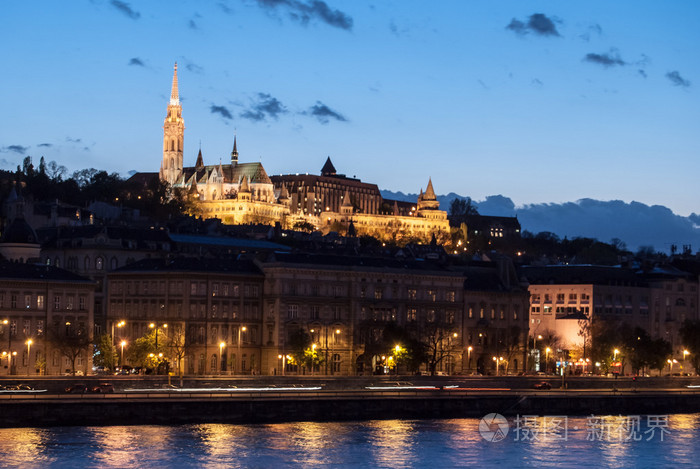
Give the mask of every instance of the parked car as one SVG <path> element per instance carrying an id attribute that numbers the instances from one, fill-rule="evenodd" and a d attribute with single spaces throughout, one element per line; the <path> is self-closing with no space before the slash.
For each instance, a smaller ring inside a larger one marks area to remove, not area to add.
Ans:
<path id="1" fill-rule="evenodd" d="M 91 392 L 94 393 L 114 393 L 114 389 L 113 384 L 109 383 L 99 383 L 91 388 Z"/>
<path id="2" fill-rule="evenodd" d="M 533 386 L 534 389 L 543 390 L 550 390 L 552 387 L 551 383 L 550 383 L 546 381 L 542 381 L 542 382 L 535 383 Z"/>
<path id="3" fill-rule="evenodd" d="M 12 391 L 26 391 L 35 389 L 31 386 L 27 384 L 19 383 L 21 384 L 17 384 L 7 385 L 3 387 L 3 390 Z"/>
<path id="4" fill-rule="evenodd" d="M 77 383 L 72 385 L 65 388 L 65 392 L 68 393 L 73 393 L 80 394 L 88 392 L 89 389 L 87 385 L 83 383 Z"/>

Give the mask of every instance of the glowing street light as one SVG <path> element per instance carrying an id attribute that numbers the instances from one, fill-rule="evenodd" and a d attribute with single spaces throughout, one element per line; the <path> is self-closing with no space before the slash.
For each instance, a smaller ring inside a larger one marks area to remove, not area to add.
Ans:
<path id="1" fill-rule="evenodd" d="M 31 346 L 33 342 L 30 338 L 26 341 L 27 347 L 27 374 L 30 374 L 29 369 L 30 371 L 30 366 L 31 356 L 30 352 Z"/>
<path id="2" fill-rule="evenodd" d="M 225 348 L 226 344 L 224 341 L 220 342 L 219 347 L 220 351 L 219 356 L 221 362 L 219 368 L 219 373 L 221 376 L 224 363 L 223 358 L 223 349 Z"/>
<path id="3" fill-rule="evenodd" d="M 468 371 L 470 371 L 471 367 L 471 353 L 473 349 L 473 348 L 471 345 L 467 347 L 468 357 Z"/>
<path id="4" fill-rule="evenodd" d="M 124 348 L 127 344 L 128 343 L 124 340 L 122 340 L 120 344 L 121 346 L 121 350 L 120 367 L 122 367 L 123 366 L 123 362 Z"/>
<path id="5" fill-rule="evenodd" d="M 238 338 L 237 342 L 238 354 L 238 361 L 239 359 L 241 374 L 243 371 L 243 362 L 241 354 L 241 332 L 244 332 L 248 329 L 244 326 L 238 328 Z"/>
<path id="6" fill-rule="evenodd" d="M 545 374 L 548 370 L 548 356 L 551 351 L 551 348 L 549 347 L 548 346 L 545 350 L 546 354 L 545 363 Z"/>

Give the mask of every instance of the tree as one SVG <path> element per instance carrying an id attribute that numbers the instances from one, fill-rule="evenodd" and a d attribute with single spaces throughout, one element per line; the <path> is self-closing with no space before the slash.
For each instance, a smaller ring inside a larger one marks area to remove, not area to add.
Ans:
<path id="1" fill-rule="evenodd" d="M 162 330 L 158 333 L 156 329 L 151 329 L 143 336 L 135 340 L 129 349 L 127 357 L 130 362 L 146 369 L 158 370 L 163 363 L 167 364 L 167 348 L 168 338 Z M 158 342 L 156 346 L 156 334 L 158 334 Z"/>
<path id="2" fill-rule="evenodd" d="M 520 326 L 511 326 L 506 329 L 498 348 L 504 352 L 506 359 L 505 373 L 507 372 L 512 359 L 522 354 L 524 345 L 523 340 L 523 335 Z"/>
<path id="3" fill-rule="evenodd" d="M 380 344 L 377 351 L 379 355 L 388 356 L 393 356 L 393 361 L 397 367 L 401 366 L 405 367 L 407 371 L 412 373 L 419 370 L 421 363 L 425 363 L 428 359 L 426 352 L 425 345 L 415 338 L 410 331 L 394 322 L 390 322 L 384 327 Z"/>
<path id="4" fill-rule="evenodd" d="M 183 366 L 184 360 L 189 350 L 189 341 L 186 335 L 184 328 L 177 325 L 172 328 L 172 330 L 167 339 L 167 346 L 176 362 L 177 363 L 180 387 L 183 387 L 184 378 L 183 373 L 184 373 Z"/>
<path id="5" fill-rule="evenodd" d="M 452 342 L 455 332 L 454 326 L 443 321 L 433 318 L 433 320 L 426 320 L 422 331 L 423 335 L 423 344 L 426 351 L 428 368 L 432 377 L 435 375 L 438 365 L 453 352 L 452 347 Z"/>
<path id="6" fill-rule="evenodd" d="M 112 342 L 113 340 L 110 334 L 105 333 L 99 336 L 95 342 L 95 345 L 93 357 L 93 365 L 97 367 L 103 367 L 111 371 L 115 369 L 118 362 L 118 356 Z"/>
<path id="7" fill-rule="evenodd" d="M 290 350 L 289 354 L 291 357 L 290 364 L 300 366 L 304 366 L 306 362 L 306 352 L 311 346 L 312 341 L 310 336 L 303 328 L 299 328 L 290 333 L 288 345 Z"/>
<path id="8" fill-rule="evenodd" d="M 73 328 L 68 321 L 65 330 L 59 330 L 59 327 L 53 328 L 49 328 L 48 338 L 53 347 L 59 351 L 61 355 L 67 358 L 71 365 L 71 374 L 75 377 L 76 371 L 75 363 L 77 358 L 84 353 L 87 355 L 92 344 L 92 339 L 87 332 L 84 327 Z"/>
<path id="9" fill-rule="evenodd" d="M 672 348 L 670 343 L 663 339 L 659 339 L 653 340 L 646 330 L 636 326 L 633 330 L 625 328 L 623 331 L 623 355 L 627 357 L 634 373 L 637 374 L 643 373 L 645 369 L 655 369 L 662 370 L 665 365 L 668 358 L 672 353 Z"/>
<path id="10" fill-rule="evenodd" d="M 681 339 L 685 347 L 690 353 L 690 358 L 691 363 L 694 368 L 696 373 L 700 375 L 700 321 L 696 320 L 687 320 L 683 322 L 679 331 Z"/>

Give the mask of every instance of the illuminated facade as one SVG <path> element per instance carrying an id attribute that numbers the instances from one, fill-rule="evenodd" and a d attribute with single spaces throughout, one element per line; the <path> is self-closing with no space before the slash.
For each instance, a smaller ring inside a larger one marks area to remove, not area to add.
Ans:
<path id="1" fill-rule="evenodd" d="M 421 191 L 416 204 L 383 199 L 376 185 L 337 174 L 329 157 L 319 176 L 299 175 L 285 175 L 269 177 L 261 163 L 240 163 L 235 136 L 229 164 L 206 165 L 200 149 L 194 166 L 183 166 L 185 126 L 179 97 L 177 67 L 175 63 L 170 99 L 163 128 L 163 154 L 158 178 L 175 188 L 183 190 L 198 202 L 199 215 L 205 218 L 220 218 L 224 224 L 262 223 L 272 225 L 279 222 L 283 228 L 292 228 L 299 224 L 307 224 L 325 233 L 332 231 L 351 232 L 351 224 L 358 235 L 368 234 L 381 239 L 398 241 L 413 239 L 429 241 L 433 235 L 449 234 L 449 226 L 446 211 L 441 211 L 430 179 L 425 192 Z"/>

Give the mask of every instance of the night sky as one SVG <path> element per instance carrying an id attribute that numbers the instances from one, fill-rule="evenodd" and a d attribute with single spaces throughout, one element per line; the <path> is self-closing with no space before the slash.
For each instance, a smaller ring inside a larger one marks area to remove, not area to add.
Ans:
<path id="1" fill-rule="evenodd" d="M 241 162 L 262 161 L 269 174 L 318 172 L 329 155 L 338 171 L 394 191 L 419 192 L 431 176 L 437 193 L 455 192 L 479 200 L 491 194 L 505 194 L 517 204 L 573 201 L 584 197 L 662 204 L 683 215 L 698 211 L 700 109 L 696 87 L 700 84 L 700 2 L 622 1 L 390 1 L 332 0 L 154 1 L 87 0 L 63 1 L 4 0 L 0 4 L 2 58 L 0 65 L 0 168 L 13 169 L 27 155 L 61 163 L 70 171 L 92 167 L 126 175 L 128 171 L 159 171 L 162 147 L 162 130 L 175 60 L 178 64 L 181 101 L 185 123 L 185 165 L 194 165 L 200 142 L 206 164 L 228 161 L 235 132 Z"/>

